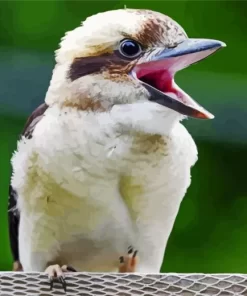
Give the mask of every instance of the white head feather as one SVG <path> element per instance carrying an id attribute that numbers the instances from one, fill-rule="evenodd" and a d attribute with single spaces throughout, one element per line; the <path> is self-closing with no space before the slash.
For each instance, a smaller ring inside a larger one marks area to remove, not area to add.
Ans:
<path id="1" fill-rule="evenodd" d="M 123 9 L 110 11 L 97 14 L 87 18 L 80 26 L 72 31 L 66 33 L 60 44 L 60 48 L 56 52 L 56 60 L 57 64 L 53 72 L 53 76 L 45 100 L 48 105 L 56 104 L 62 105 L 66 102 L 70 102 L 70 105 L 76 105 L 86 97 L 95 102 L 99 102 L 103 108 L 109 111 L 112 106 L 116 104 L 131 104 L 145 102 L 143 109 L 139 103 L 139 110 L 149 108 L 157 110 L 157 108 L 164 111 L 163 115 L 168 114 L 167 119 L 173 117 L 177 121 L 183 117 L 172 110 L 159 106 L 154 107 L 154 103 L 147 102 L 148 97 L 148 93 L 138 82 L 133 79 L 113 79 L 106 77 L 104 73 L 91 74 L 83 76 L 72 82 L 68 77 L 68 73 L 72 63 L 77 58 L 99 56 L 107 52 L 111 52 L 117 48 L 121 40 L 127 36 L 137 36 L 141 35 L 144 29 L 148 27 L 150 21 L 155 24 L 160 36 L 156 41 L 155 45 L 164 47 L 181 41 L 187 38 L 187 36 L 183 29 L 174 21 L 167 16 L 159 13 L 147 10 Z M 156 32 L 151 32 L 151 35 Z"/>

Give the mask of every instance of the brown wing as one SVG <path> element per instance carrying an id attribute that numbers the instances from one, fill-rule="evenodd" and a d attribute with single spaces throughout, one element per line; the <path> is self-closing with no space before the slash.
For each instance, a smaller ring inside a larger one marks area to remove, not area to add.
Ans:
<path id="1" fill-rule="evenodd" d="M 18 237 L 19 223 L 20 215 L 18 209 L 16 208 L 18 195 L 15 189 L 10 185 L 9 188 L 8 211 L 9 232 L 10 244 L 11 249 L 14 262 L 14 266 L 13 268 L 15 271 L 20 270 L 21 266 L 19 260 L 19 250 Z M 23 131 L 21 135 L 28 139 L 31 139 L 34 130 L 37 123 L 41 120 L 45 112 L 49 106 L 44 103 L 37 108 L 31 115 L 28 119 L 24 127 Z"/>
<path id="2" fill-rule="evenodd" d="M 23 135 L 28 139 L 32 138 L 32 134 L 37 123 L 40 121 L 48 107 L 48 105 L 44 103 L 45 104 L 40 105 L 31 115 L 28 119 L 24 127 L 22 134 Z"/>

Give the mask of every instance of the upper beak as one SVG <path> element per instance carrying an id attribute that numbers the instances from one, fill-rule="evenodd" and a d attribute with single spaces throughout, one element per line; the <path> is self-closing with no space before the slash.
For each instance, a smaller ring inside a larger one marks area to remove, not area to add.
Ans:
<path id="1" fill-rule="evenodd" d="M 176 111 L 187 116 L 205 119 L 211 119 L 215 117 L 196 102 L 192 98 L 176 85 L 174 81 L 174 76 L 176 72 L 189 66 L 203 59 L 217 51 L 219 49 L 226 46 L 226 44 L 220 41 L 207 39 L 187 39 L 173 48 L 163 49 L 155 49 L 151 55 L 147 57 L 148 61 L 141 64 L 137 64 L 133 70 L 132 74 L 140 81 L 150 94 L 150 100 L 158 103 Z"/>

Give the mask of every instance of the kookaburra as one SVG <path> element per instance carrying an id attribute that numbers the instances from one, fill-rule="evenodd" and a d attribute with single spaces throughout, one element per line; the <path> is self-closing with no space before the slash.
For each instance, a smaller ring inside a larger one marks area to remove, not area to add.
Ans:
<path id="1" fill-rule="evenodd" d="M 190 183 L 190 172 L 197 159 L 197 148 L 191 136 L 180 122 L 187 117 L 210 119 L 214 116 L 199 105 L 174 82 L 176 72 L 203 59 L 226 45 L 221 41 L 205 39 L 189 39 L 182 27 L 166 15 L 148 10 L 121 9 L 97 14 L 86 19 L 81 26 L 66 34 L 56 52 L 56 64 L 44 103 L 36 109 L 28 120 L 12 159 L 13 172 L 10 186 L 9 207 L 9 225 L 12 251 L 16 269 L 27 271 L 46 271 L 52 280 L 57 276 L 64 285 L 63 271 L 70 270 L 97 272 L 131 271 L 149 273 L 156 273 L 160 271 L 166 245 L 182 200 Z"/>

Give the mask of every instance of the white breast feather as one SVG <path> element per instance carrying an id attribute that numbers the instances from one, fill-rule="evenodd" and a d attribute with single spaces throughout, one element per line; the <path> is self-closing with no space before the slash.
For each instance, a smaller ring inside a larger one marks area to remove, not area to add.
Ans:
<path id="1" fill-rule="evenodd" d="M 17 151 L 12 160 L 14 171 L 12 184 L 19 194 L 18 205 L 21 213 L 20 232 L 20 258 L 25 271 L 43 271 L 47 262 L 59 258 L 63 258 L 63 264 L 69 264 L 81 271 L 115 271 L 118 265 L 118 258 L 125 253 L 130 244 L 139 250 L 140 262 L 137 272 L 159 272 L 163 257 L 165 247 L 182 199 L 190 183 L 190 169 L 197 159 L 197 151 L 194 141 L 180 122 L 175 125 L 169 136 L 164 136 L 166 147 L 157 145 L 157 150 L 150 153 L 139 153 L 132 136 L 116 132 L 113 118 L 108 113 L 97 115 L 68 109 L 60 110 L 54 107 L 48 109 L 45 116 L 37 125 L 32 139 L 19 141 Z"/>

